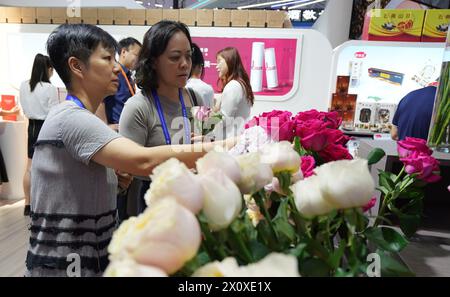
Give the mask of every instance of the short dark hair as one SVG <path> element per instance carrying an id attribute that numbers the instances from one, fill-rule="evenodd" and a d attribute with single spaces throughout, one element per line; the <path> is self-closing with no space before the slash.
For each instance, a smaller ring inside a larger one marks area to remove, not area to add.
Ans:
<path id="1" fill-rule="evenodd" d="M 192 73 L 196 67 L 200 67 L 201 73 L 200 71 L 200 76 L 202 80 L 204 76 L 204 58 L 200 48 L 199 48 L 197 44 L 193 43 L 192 46 L 192 65 L 191 76 L 192 74 Z"/>
<path id="2" fill-rule="evenodd" d="M 138 46 L 142 47 L 142 44 L 136 39 L 132 37 L 127 37 L 129 38 L 125 38 L 119 41 L 118 46 L 118 51 L 119 55 L 122 51 L 122 49 L 124 49 L 128 50 L 130 46 L 134 45 L 135 44 L 140 45 Z"/>
<path id="3" fill-rule="evenodd" d="M 108 33 L 102 29 L 96 26 L 87 24 L 62 24 L 55 29 L 50 35 L 47 41 L 47 50 L 52 65 L 66 86 L 67 89 L 70 90 L 71 84 L 71 77 L 68 63 L 69 57 L 75 57 L 79 59 L 84 63 L 88 64 L 89 58 L 95 50 L 100 44 L 106 49 L 116 51 L 118 46 L 116 40 Z"/>
<path id="4" fill-rule="evenodd" d="M 49 83 L 50 82 L 49 77 L 49 69 L 52 67 L 50 61 L 49 57 L 38 53 L 35 57 L 33 64 L 31 76 L 29 83 L 31 92 L 33 92 L 36 86 L 39 82 L 45 82 Z"/>
<path id="5" fill-rule="evenodd" d="M 189 41 L 191 48 L 192 46 L 192 40 L 188 29 L 186 25 L 180 22 L 171 21 L 167 20 L 163 20 L 152 26 L 145 34 L 143 40 L 143 46 L 140 52 L 136 66 L 136 82 L 139 88 L 143 90 L 146 94 L 150 94 L 152 89 L 156 89 L 158 86 L 158 77 L 153 67 L 156 60 L 166 49 L 169 41 L 176 32 L 183 32 Z"/>

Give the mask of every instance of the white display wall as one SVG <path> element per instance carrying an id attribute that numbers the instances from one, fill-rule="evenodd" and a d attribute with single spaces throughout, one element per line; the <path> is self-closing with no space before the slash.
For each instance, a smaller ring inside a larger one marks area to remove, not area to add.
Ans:
<path id="1" fill-rule="evenodd" d="M 280 65 L 280 67 L 295 67 L 294 89 L 286 96 L 269 98 L 265 96 L 256 96 L 256 101 L 251 114 L 256 115 L 262 112 L 277 109 L 289 110 L 293 112 L 315 108 L 321 110 L 327 110 L 329 97 L 328 88 L 332 49 L 327 39 L 320 33 L 310 29 L 283 29 L 261 28 L 231 28 L 209 27 L 190 27 L 192 37 L 256 38 L 283 38 L 299 40 L 297 55 L 294 65 Z M 17 95 L 20 82 L 29 78 L 34 57 L 37 52 L 46 54 L 45 43 L 49 34 L 57 25 L 9 24 L 0 24 L 0 66 L 2 70 L 0 74 L 0 94 L 12 94 Z M 118 39 L 130 36 L 140 40 L 148 29 L 148 26 L 100 26 Z M 56 72 L 51 82 L 60 87 L 64 87 Z"/>

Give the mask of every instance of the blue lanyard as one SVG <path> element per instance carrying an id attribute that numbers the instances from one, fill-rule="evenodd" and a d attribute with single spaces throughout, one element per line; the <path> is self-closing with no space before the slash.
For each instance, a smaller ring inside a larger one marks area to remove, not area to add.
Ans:
<path id="1" fill-rule="evenodd" d="M 81 108 L 86 109 L 86 108 L 82 102 L 75 96 L 69 94 L 66 96 L 66 100 L 69 101 L 71 101 L 75 103 L 75 104 Z"/>
<path id="2" fill-rule="evenodd" d="M 155 102 L 162 127 L 165 139 L 166 144 L 169 145 L 171 144 L 171 139 L 167 126 L 163 112 L 160 100 L 156 90 L 152 89 L 152 96 Z M 179 99 L 182 109 L 183 119 L 184 123 L 185 137 L 187 143 L 190 143 L 191 138 L 190 137 L 190 125 L 187 114 L 186 108 L 183 97 L 182 93 L 182 89 L 180 87 L 179 92 Z"/>

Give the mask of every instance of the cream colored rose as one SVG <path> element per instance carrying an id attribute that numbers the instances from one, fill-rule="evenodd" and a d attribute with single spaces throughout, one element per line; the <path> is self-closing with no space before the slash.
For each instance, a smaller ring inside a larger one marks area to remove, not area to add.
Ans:
<path id="1" fill-rule="evenodd" d="M 265 163 L 270 165 L 274 173 L 277 173 L 283 171 L 288 171 L 294 173 L 298 171 L 301 163 L 301 159 L 298 153 L 292 148 L 292 144 L 287 141 L 278 142 L 267 144 L 260 150 L 261 156 L 261 162 Z"/>
<path id="2" fill-rule="evenodd" d="M 241 169 L 241 180 L 238 184 L 239 188 L 243 194 L 251 194 L 259 190 L 272 181 L 273 175 L 272 168 L 267 164 L 261 162 L 261 158 L 259 153 L 248 153 L 248 154 L 237 156 L 236 159 L 238 162 Z"/>
<path id="3" fill-rule="evenodd" d="M 198 277 L 296 277 L 300 276 L 298 269 L 298 264 L 295 256 L 278 253 L 271 253 L 257 263 L 250 264 L 246 266 L 238 266 L 236 259 L 230 257 L 225 259 L 221 262 L 215 261 L 207 264 L 194 272 L 193 276 Z"/>
<path id="4" fill-rule="evenodd" d="M 185 262 L 195 256 L 200 245 L 201 239 L 201 233 L 199 224 L 193 213 L 176 202 L 175 198 L 171 197 L 166 197 L 147 208 L 142 214 L 135 218 L 130 222 L 124 222 L 114 234 L 110 245 L 108 249 L 112 259 L 132 258 L 139 264 L 154 266 L 162 269 L 169 274 L 174 272 L 181 268 Z"/>
<path id="5" fill-rule="evenodd" d="M 207 219 L 210 228 L 214 231 L 226 228 L 236 217 L 242 209 L 242 197 L 241 193 L 237 187 L 221 170 L 215 169 L 210 169 L 207 175 L 200 175 L 205 196 L 204 199 L 203 212 Z"/>
<path id="6" fill-rule="evenodd" d="M 341 160 L 324 164 L 315 169 L 316 174 L 320 177 L 321 190 L 326 200 L 330 203 L 336 205 L 340 208 L 345 208 L 360 207 L 366 205 L 370 200 L 374 193 L 375 185 L 367 165 L 367 160 L 361 159 L 357 159 L 353 160 Z"/>
<path id="7" fill-rule="evenodd" d="M 354 160 L 341 160 L 327 163 L 315 169 L 315 175 L 300 181 L 291 186 L 294 196 L 297 208 L 302 214 L 308 217 L 325 214 L 334 209 L 341 209 L 365 206 L 372 197 L 374 190 L 374 183 L 367 166 L 367 161 L 362 159 Z"/>
<path id="8" fill-rule="evenodd" d="M 150 187 L 145 196 L 145 200 L 148 206 L 156 202 L 160 199 L 166 196 L 173 196 L 182 205 L 196 214 L 199 212 L 203 204 L 203 192 L 198 177 L 187 168 L 185 164 L 174 158 L 173 157 L 155 168 L 151 177 L 152 181 Z"/>
<path id="9" fill-rule="evenodd" d="M 334 209 L 334 206 L 330 205 L 327 201 L 323 199 L 323 195 L 320 188 L 320 180 L 318 176 L 311 176 L 311 177 L 301 180 L 290 187 L 294 196 L 296 207 L 300 213 L 307 217 L 314 217 L 314 216 L 327 214 L 329 212 Z"/>
<path id="10" fill-rule="evenodd" d="M 234 157 L 233 157 L 227 153 L 223 152 L 209 151 L 204 157 L 197 160 L 196 166 L 198 173 L 202 175 L 207 173 L 210 169 L 219 169 L 223 171 L 225 175 L 229 177 L 234 183 L 238 183 L 241 178 L 241 173 L 239 165 Z"/>
<path id="11" fill-rule="evenodd" d="M 151 266 L 143 265 L 138 264 L 133 260 L 129 258 L 125 258 L 123 259 L 117 260 L 110 262 L 107 268 L 104 273 L 103 277 L 167 277 L 167 275 L 164 271 L 159 268 Z"/>

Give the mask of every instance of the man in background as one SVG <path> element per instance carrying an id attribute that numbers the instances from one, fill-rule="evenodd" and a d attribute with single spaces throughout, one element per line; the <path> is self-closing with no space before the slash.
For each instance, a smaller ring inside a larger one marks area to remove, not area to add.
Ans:
<path id="1" fill-rule="evenodd" d="M 118 132 L 118 124 L 125 102 L 136 93 L 135 83 L 132 77 L 132 70 L 134 70 L 142 44 L 134 38 L 128 37 L 120 41 L 118 50 L 119 56 L 119 65 L 120 71 L 118 75 L 119 85 L 116 94 L 111 96 L 106 97 L 97 110 L 96 115 L 102 119 L 109 127 Z M 126 188 L 119 188 L 120 192 L 117 196 L 117 206 L 119 221 L 120 222 L 128 218 L 127 203 L 127 199 L 128 193 Z M 128 173 L 116 172 L 117 176 L 131 181 L 132 177 Z"/>
<path id="2" fill-rule="evenodd" d="M 433 109 L 437 86 L 431 85 L 426 87 L 410 92 L 400 101 L 393 119 L 393 125 L 391 131 L 391 138 L 394 140 L 402 140 L 408 137 L 413 137 L 427 140 Z"/>
<path id="3" fill-rule="evenodd" d="M 118 76 L 119 80 L 119 86 L 116 94 L 105 98 L 103 103 L 99 107 L 96 114 L 115 131 L 118 131 L 118 127 L 119 119 L 125 103 L 130 97 L 134 96 L 135 92 L 136 92 L 135 83 L 132 77 L 132 71 L 134 69 L 140 50 L 142 46 L 140 42 L 131 37 L 120 40 L 118 50 L 120 71 Z"/>

